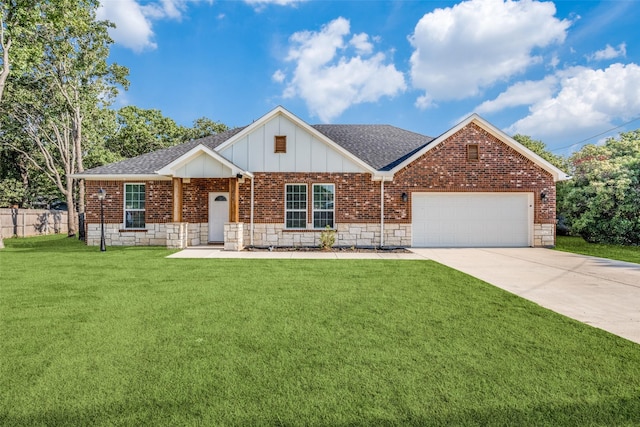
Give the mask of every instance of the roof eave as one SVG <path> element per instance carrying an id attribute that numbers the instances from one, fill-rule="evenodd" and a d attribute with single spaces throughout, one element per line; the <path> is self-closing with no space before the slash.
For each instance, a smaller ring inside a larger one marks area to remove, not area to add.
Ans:
<path id="1" fill-rule="evenodd" d="M 548 172 L 553 176 L 555 182 L 567 180 L 571 178 L 570 176 L 512 138 L 502 131 L 485 120 L 476 113 L 474 113 L 441 135 L 436 138 L 404 161 L 394 167 L 390 171 L 394 173 L 402 169 L 441 143 L 460 130 L 472 123 L 476 124 L 500 140 L 504 143 L 536 164 Z"/>
<path id="2" fill-rule="evenodd" d="M 329 145 L 330 147 L 346 157 L 372 175 L 376 173 L 376 169 L 338 144 L 316 129 L 281 106 L 278 106 L 254 122 L 232 137 L 215 148 L 215 152 L 220 152 L 237 141 L 241 139 L 276 116 L 280 115 L 284 116 L 303 129 L 311 134 L 315 137 Z"/>
<path id="3" fill-rule="evenodd" d="M 75 179 L 83 179 L 87 181 L 129 181 L 133 180 L 138 181 L 161 180 L 171 180 L 171 177 L 157 174 L 89 174 L 77 173 L 70 176 Z"/>
<path id="4" fill-rule="evenodd" d="M 190 161 L 202 153 L 212 158 L 227 167 L 232 171 L 232 175 L 237 175 L 239 174 L 246 175 L 253 178 L 253 174 L 248 171 L 246 171 L 234 164 L 215 151 L 202 144 L 201 143 L 181 156 L 157 171 L 158 174 L 168 176 L 173 176 L 173 170 Z"/>

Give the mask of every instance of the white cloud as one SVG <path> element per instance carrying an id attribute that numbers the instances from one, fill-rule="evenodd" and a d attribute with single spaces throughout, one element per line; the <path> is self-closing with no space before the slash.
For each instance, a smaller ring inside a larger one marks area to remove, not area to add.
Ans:
<path id="1" fill-rule="evenodd" d="M 261 11 L 267 6 L 271 4 L 281 6 L 291 6 L 296 7 L 298 4 L 308 0 L 243 0 L 248 4 L 253 6 L 256 11 Z"/>
<path id="2" fill-rule="evenodd" d="M 272 76 L 272 78 L 275 82 L 282 83 L 286 78 L 286 74 L 281 70 L 277 70 Z"/>
<path id="3" fill-rule="evenodd" d="M 421 18 L 409 39 L 414 49 L 411 59 L 411 76 L 414 88 L 425 90 L 425 98 L 436 100 L 459 99 L 476 95 L 484 88 L 524 71 L 533 64 L 541 62 L 541 58 L 532 54 L 533 49 L 564 41 L 570 21 L 555 18 L 556 7 L 550 2 L 498 0 L 469 0 L 448 8 L 434 10 Z"/>
<path id="4" fill-rule="evenodd" d="M 338 116 L 352 105 L 367 102 L 375 102 L 384 96 L 394 96 L 406 89 L 404 75 L 396 69 L 393 64 L 386 64 L 385 55 L 381 52 L 373 53 L 373 48 L 366 34 L 359 34 L 351 38 L 349 44 L 345 43 L 345 39 L 350 35 L 350 22 L 343 18 L 338 18 L 322 27 L 319 32 L 305 31 L 293 34 L 290 38 L 291 45 L 286 60 L 295 63 L 295 70 L 282 95 L 289 98 L 299 96 L 305 101 L 311 113 L 318 116 L 322 122 L 327 122 Z M 349 56 L 348 46 L 354 46 L 356 55 Z"/>
<path id="5" fill-rule="evenodd" d="M 183 12 L 186 6 L 186 0 L 160 0 L 160 3 L 149 3 L 141 7 L 146 17 L 154 19 L 161 19 L 166 18 L 180 20 Z"/>
<path id="6" fill-rule="evenodd" d="M 547 138 L 558 140 L 562 138 L 573 140 L 575 135 L 600 131 L 604 128 L 611 127 L 614 120 L 627 120 L 638 115 L 640 111 L 640 66 L 633 64 L 624 64 L 616 63 L 605 69 L 590 69 L 582 67 L 576 67 L 561 71 L 556 74 L 559 81 L 559 90 L 549 97 L 539 100 L 531 105 L 529 115 L 513 124 L 507 131 L 513 133 L 532 135 L 543 140 Z"/>
<path id="7" fill-rule="evenodd" d="M 372 53 L 373 49 L 373 44 L 369 42 L 369 36 L 365 33 L 361 33 L 353 36 L 349 43 L 356 48 L 358 54 L 365 55 Z"/>
<path id="8" fill-rule="evenodd" d="M 626 56 L 626 43 L 621 43 L 617 49 L 607 44 L 605 48 L 587 56 L 587 59 L 591 61 L 595 61 L 612 59 Z"/>
<path id="9" fill-rule="evenodd" d="M 557 91 L 558 79 L 556 76 L 550 75 L 539 81 L 525 81 L 516 83 L 500 94 L 495 99 L 486 101 L 479 105 L 475 110 L 479 114 L 491 113 L 513 107 L 525 105 L 531 105 L 550 98 Z"/>
<path id="10" fill-rule="evenodd" d="M 101 20 L 109 20 L 116 25 L 116 29 L 110 29 L 110 35 L 116 43 L 120 44 L 137 52 L 147 49 L 154 49 L 158 46 L 153 40 L 153 20 L 166 19 L 180 20 L 189 0 L 160 0 L 160 2 L 152 2 L 142 5 L 135 0 L 107 0 L 102 2 L 97 11 L 97 18 Z"/>
<path id="11" fill-rule="evenodd" d="M 153 37 L 152 23 L 144 14 L 141 6 L 134 0 L 121 0 L 117 1 L 103 1 L 97 11 L 97 18 L 100 20 L 108 20 L 112 22 L 116 25 L 116 29 L 110 29 L 109 33 L 116 43 L 121 44 L 137 52 L 147 49 L 154 49 L 158 46 L 152 41 Z"/>

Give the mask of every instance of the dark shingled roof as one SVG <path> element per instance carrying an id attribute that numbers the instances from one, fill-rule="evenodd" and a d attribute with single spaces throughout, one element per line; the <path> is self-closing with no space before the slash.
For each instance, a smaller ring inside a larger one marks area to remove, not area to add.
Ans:
<path id="1" fill-rule="evenodd" d="M 323 124 L 311 126 L 349 152 L 377 170 L 382 171 L 388 171 L 420 149 L 430 143 L 434 138 L 408 131 L 388 125 L 340 125 Z M 88 175 L 146 175 L 154 173 L 200 144 L 204 145 L 212 150 L 244 129 L 246 127 L 239 127 L 225 132 L 186 142 L 182 144 L 163 149 L 118 162 L 94 168 L 83 172 Z"/>
<path id="2" fill-rule="evenodd" d="M 421 148 L 431 142 L 434 138 L 412 132 L 389 125 L 340 125 L 325 124 L 311 126 L 345 149 L 377 170 L 382 171 L 388 171 Z"/>
<path id="3" fill-rule="evenodd" d="M 168 164 L 174 161 L 201 143 L 212 150 L 245 128 L 241 127 L 195 140 L 191 140 L 182 144 L 159 150 L 121 161 L 84 171 L 83 174 L 92 175 L 102 175 L 106 174 L 111 175 L 142 175 L 153 174 Z"/>

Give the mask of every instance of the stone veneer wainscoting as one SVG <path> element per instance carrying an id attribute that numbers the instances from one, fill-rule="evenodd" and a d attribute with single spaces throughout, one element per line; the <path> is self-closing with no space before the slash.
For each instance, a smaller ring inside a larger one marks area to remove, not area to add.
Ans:
<path id="1" fill-rule="evenodd" d="M 145 230 L 122 230 L 122 224 L 117 224 L 107 223 L 105 226 L 105 242 L 107 246 L 165 246 L 167 242 L 166 223 L 151 224 L 147 224 Z M 87 245 L 91 246 L 100 244 L 101 232 L 99 223 L 95 224 L 91 223 L 87 225 Z"/>
<path id="2" fill-rule="evenodd" d="M 132 231 L 123 231 L 120 224 L 105 224 L 105 241 L 107 246 L 165 246 L 175 248 L 208 244 L 208 223 L 190 224 L 186 223 L 161 223 L 159 224 L 147 224 L 146 230 Z M 319 247 L 321 230 L 285 231 L 283 224 L 254 224 L 254 238 L 253 245 L 257 247 Z M 380 245 L 380 224 L 371 224 L 351 223 L 353 224 L 337 224 L 335 247 L 371 247 Z M 411 224 L 388 223 L 384 225 L 384 247 L 412 247 L 412 231 Z M 241 250 L 250 244 L 250 225 L 246 223 L 228 223 L 225 229 L 225 250 Z M 534 247 L 553 247 L 555 242 L 555 224 L 534 224 Z M 87 245 L 96 246 L 100 245 L 100 224 L 87 224 Z M 168 239 L 167 235 L 176 234 L 176 239 Z M 179 224 L 178 230 L 174 228 Z"/>
<path id="3" fill-rule="evenodd" d="M 238 222 L 232 223 L 224 223 L 224 251 L 240 251 L 244 249 L 244 223 Z"/>
<path id="4" fill-rule="evenodd" d="M 318 247 L 320 243 L 320 236 L 323 230 L 285 230 L 283 224 L 254 224 L 254 236 L 253 245 L 257 247 L 266 247 L 270 246 L 283 247 Z M 348 224 L 337 224 L 335 247 L 371 247 L 380 245 L 380 224 L 368 223 L 352 223 Z M 384 229 L 385 237 L 384 246 L 398 246 L 407 247 L 411 246 L 411 224 L 385 224 Z M 246 223 L 244 231 L 245 245 L 250 241 L 250 227 Z"/>
<path id="5" fill-rule="evenodd" d="M 534 247 L 555 247 L 555 224 L 534 224 Z"/>

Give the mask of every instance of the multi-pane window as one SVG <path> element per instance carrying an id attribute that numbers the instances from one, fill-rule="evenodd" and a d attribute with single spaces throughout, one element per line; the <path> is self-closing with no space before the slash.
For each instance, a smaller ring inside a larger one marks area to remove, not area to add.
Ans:
<path id="1" fill-rule="evenodd" d="M 328 224 L 332 229 L 334 226 L 334 202 L 335 186 L 332 184 L 313 184 L 313 228 L 325 228 Z"/>
<path id="2" fill-rule="evenodd" d="M 285 221 L 285 228 L 306 228 L 307 212 L 307 186 L 304 184 L 286 184 Z"/>
<path id="3" fill-rule="evenodd" d="M 125 184 L 125 228 L 132 228 L 136 229 L 141 228 L 145 228 L 145 184 Z"/>

